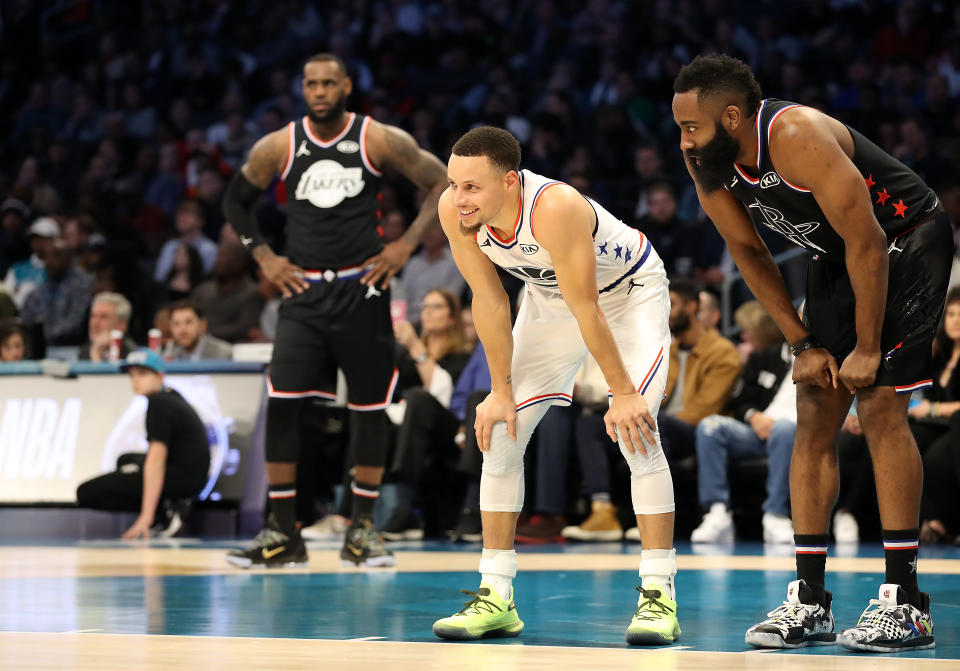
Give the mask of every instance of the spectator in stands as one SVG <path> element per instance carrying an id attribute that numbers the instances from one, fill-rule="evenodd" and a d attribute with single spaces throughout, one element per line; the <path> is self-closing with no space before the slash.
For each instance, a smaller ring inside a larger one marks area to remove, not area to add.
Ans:
<path id="1" fill-rule="evenodd" d="M 213 278 L 204 282 L 195 289 L 191 297 L 193 301 L 206 317 L 209 333 L 228 342 L 234 343 L 249 338 L 252 330 L 258 328 L 263 301 L 248 273 L 249 257 L 240 242 L 225 242 L 220 246 L 213 272 Z"/>
<path id="2" fill-rule="evenodd" d="M 172 337 L 170 326 L 170 308 L 168 304 L 160 307 L 155 311 L 152 324 L 154 329 L 160 330 L 160 341 L 158 351 L 163 352 L 171 341 Z"/>
<path id="3" fill-rule="evenodd" d="M 202 261 L 199 253 L 195 247 L 186 243 L 179 243 L 174 254 L 172 264 L 163 283 L 157 285 L 158 297 L 158 302 L 163 303 L 171 302 L 188 297 L 204 280 L 205 274 Z"/>
<path id="4" fill-rule="evenodd" d="M 26 232 L 29 209 L 22 200 L 12 197 L 7 197 L 0 205 L 0 271 L 5 275 L 13 263 L 29 257 L 31 252 Z"/>
<path id="5" fill-rule="evenodd" d="M 730 501 L 728 462 L 768 457 L 768 471 L 762 521 L 764 543 L 788 544 L 793 542 L 793 527 L 789 512 L 789 469 L 796 427 L 796 390 L 792 380 L 792 356 L 776 324 L 759 302 L 754 300 L 741 305 L 735 315 L 736 322 L 754 347 L 728 405 L 733 416 L 710 415 L 697 425 L 696 440 L 699 504 L 706 512 L 701 525 L 691 534 L 691 541 L 698 543 L 732 542 L 734 538 L 734 527 Z"/>
<path id="6" fill-rule="evenodd" d="M 466 285 L 465 281 L 456 266 L 444 232 L 438 225 L 424 235 L 420 252 L 410 258 L 403 270 L 402 281 L 404 295 L 406 299 L 409 314 L 419 316 L 422 302 L 427 294 L 438 287 L 445 287 L 456 296 L 461 296 Z"/>
<path id="7" fill-rule="evenodd" d="M 146 422 L 146 437 L 148 448 L 145 455 L 121 455 L 117 471 L 94 478 L 83 483 L 77 488 L 77 502 L 80 507 L 114 511 L 140 511 L 133 525 L 122 535 L 124 539 L 133 540 L 150 535 L 151 527 L 156 526 L 161 536 L 171 536 L 179 532 L 188 502 L 199 494 L 207 480 L 210 458 L 206 429 L 194 409 L 178 392 L 164 385 L 164 362 L 157 352 L 140 348 L 122 362 L 121 370 L 128 372 L 134 393 L 147 397 Z"/>
<path id="8" fill-rule="evenodd" d="M 677 215 L 677 205 L 673 188 L 667 181 L 658 181 L 649 185 L 646 189 L 647 206 L 645 215 L 636 221 L 635 227 L 650 239 L 664 263 L 668 277 L 692 277 L 697 254 L 697 247 L 700 238 L 696 233 L 691 223 L 679 219 Z"/>
<path id="9" fill-rule="evenodd" d="M 454 440 L 461 423 L 460 418 L 449 410 L 455 385 L 470 358 L 471 353 L 464 339 L 459 298 L 446 289 L 434 289 L 424 296 L 420 315 L 421 333 L 419 338 L 409 321 L 397 321 L 394 326 L 396 339 L 402 349 L 400 366 L 401 387 L 406 386 L 402 380 L 416 380 L 403 394 L 406 407 L 398 433 L 396 448 L 389 471 L 396 483 L 398 501 L 396 510 L 382 530 L 386 539 L 393 540 L 422 536 L 421 520 L 417 519 L 413 510 L 420 482 L 431 461 L 434 466 L 444 468 L 444 461 L 453 461 L 456 454 Z"/>
<path id="10" fill-rule="evenodd" d="M 46 280 L 46 275 L 44 263 L 48 251 L 53 240 L 60 236 L 60 225 L 53 219 L 49 217 L 40 217 L 31 224 L 28 230 L 28 235 L 32 252 L 29 258 L 13 264 L 10 268 L 4 281 L 6 290 L 12 297 L 17 306 L 22 308 L 26 298 L 34 289 Z"/>
<path id="11" fill-rule="evenodd" d="M 131 303 L 122 295 L 115 292 L 101 292 L 94 295 L 88 321 L 88 340 L 79 348 L 78 359 L 99 362 L 109 361 L 112 331 L 120 331 L 123 335 L 121 346 L 118 356 L 123 359 L 138 346 L 127 334 L 132 312 Z"/>
<path id="12" fill-rule="evenodd" d="M 46 346 L 69 346 L 78 345 L 84 340 L 84 322 L 90 303 L 90 290 L 93 280 L 85 273 L 77 268 L 73 258 L 62 239 L 55 239 L 48 251 L 45 263 L 47 280 L 28 296 L 21 311 L 22 323 L 28 327 L 39 327 Z"/>
<path id="13" fill-rule="evenodd" d="M 19 325 L 8 325 L 0 329 L 0 361 L 7 362 L 14 362 L 29 358 L 27 348 L 27 337 L 25 332 Z"/>
<path id="14" fill-rule="evenodd" d="M 191 300 L 181 300 L 169 306 L 171 339 L 163 353 L 165 360 L 180 360 L 195 361 L 213 359 L 232 359 L 232 345 L 207 333 L 207 324 L 200 309 Z"/>
<path id="15" fill-rule="evenodd" d="M 719 329 L 722 316 L 719 300 L 716 294 L 708 290 L 701 290 L 699 294 L 700 306 L 698 317 L 699 321 L 707 328 Z"/>
<path id="16" fill-rule="evenodd" d="M 669 289 L 671 304 L 669 323 L 673 335 L 665 400 L 658 417 L 658 426 L 664 451 L 670 461 L 675 462 L 694 454 L 696 425 L 707 416 L 720 413 L 729 399 L 742 367 L 736 347 L 712 328 L 705 327 L 698 319 L 700 287 L 692 281 L 680 278 L 671 280 Z"/>
<path id="17" fill-rule="evenodd" d="M 186 199 L 178 206 L 175 223 L 179 237 L 168 241 L 164 244 L 160 251 L 154 273 L 154 280 L 159 283 L 167 281 L 174 264 L 174 258 L 178 249 L 185 243 L 197 250 L 203 263 L 203 274 L 208 274 L 212 271 L 217 258 L 218 250 L 217 244 L 203 234 L 205 222 L 204 211 L 198 201 L 191 199 Z"/>

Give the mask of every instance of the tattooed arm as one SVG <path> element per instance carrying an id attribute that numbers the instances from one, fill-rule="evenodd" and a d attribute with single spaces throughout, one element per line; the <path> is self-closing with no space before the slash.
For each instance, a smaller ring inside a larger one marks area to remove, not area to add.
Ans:
<path id="1" fill-rule="evenodd" d="M 375 267 L 362 280 L 365 284 L 373 285 L 382 279 L 381 286 L 386 287 L 392 278 L 403 266 L 428 229 L 438 224 L 437 207 L 439 196 L 447 186 L 445 166 L 435 155 L 420 148 L 410 134 L 396 127 L 371 121 L 367 137 L 367 149 L 371 161 L 378 167 L 389 166 L 403 175 L 419 188 L 427 192 L 417 216 L 400 239 L 387 245 L 381 253 L 367 260 L 366 265 L 373 263 Z"/>

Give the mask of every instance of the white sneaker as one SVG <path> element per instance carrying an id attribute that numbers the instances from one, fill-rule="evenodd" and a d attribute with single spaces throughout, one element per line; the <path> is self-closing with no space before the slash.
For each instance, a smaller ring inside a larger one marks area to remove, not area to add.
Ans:
<path id="1" fill-rule="evenodd" d="M 350 525 L 350 520 L 337 514 L 330 514 L 310 525 L 301 529 L 301 538 L 311 540 L 342 540 L 347 529 Z"/>
<path id="2" fill-rule="evenodd" d="M 708 512 L 704 517 L 701 525 L 692 532 L 690 539 L 692 543 L 729 543 L 734 541 L 734 528 L 732 516 L 725 504 L 719 502 L 713 504 Z"/>
<path id="3" fill-rule="evenodd" d="M 639 528 L 635 526 L 627 530 L 624 534 L 624 539 L 628 541 L 639 543 L 642 542 L 641 536 L 640 535 Z"/>
<path id="4" fill-rule="evenodd" d="M 859 529 L 858 524 L 854 516 L 849 512 L 840 510 L 833 516 L 833 533 L 836 543 L 859 543 Z"/>
<path id="5" fill-rule="evenodd" d="M 764 543 L 775 544 L 794 544 L 794 529 L 791 518 L 770 513 L 764 513 L 762 519 L 763 537 Z"/>

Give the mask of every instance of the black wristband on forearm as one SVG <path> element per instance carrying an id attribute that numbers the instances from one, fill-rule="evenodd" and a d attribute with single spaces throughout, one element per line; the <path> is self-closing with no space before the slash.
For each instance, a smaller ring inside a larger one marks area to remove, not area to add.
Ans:
<path id="1" fill-rule="evenodd" d="M 234 227 L 244 247 L 251 251 L 265 242 L 260 232 L 258 224 L 251 211 L 254 204 L 264 190 L 249 182 L 242 171 L 238 171 L 234 176 L 225 192 L 223 200 L 223 212 L 228 222 Z"/>
<path id="2" fill-rule="evenodd" d="M 812 334 L 805 337 L 799 341 L 790 345 L 793 356 L 796 357 L 801 353 L 808 349 L 817 348 L 822 348 L 823 346 Z"/>

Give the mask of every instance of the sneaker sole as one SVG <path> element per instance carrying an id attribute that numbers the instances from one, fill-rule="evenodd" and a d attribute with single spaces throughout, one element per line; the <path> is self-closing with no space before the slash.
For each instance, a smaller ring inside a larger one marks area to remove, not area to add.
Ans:
<path id="1" fill-rule="evenodd" d="M 836 634 L 819 634 L 796 643 L 788 642 L 776 634 L 764 632 L 757 632 L 745 634 L 745 642 L 750 645 L 759 648 L 790 649 L 815 646 L 832 645 L 836 644 L 837 640 Z"/>
<path id="2" fill-rule="evenodd" d="M 392 532 L 382 531 L 383 538 L 389 541 L 422 540 L 424 537 L 424 529 L 409 529 L 401 532 Z"/>
<path id="3" fill-rule="evenodd" d="M 678 626 L 672 636 L 668 637 L 662 634 L 654 632 L 627 632 L 625 636 L 626 642 L 630 645 L 665 645 L 674 643 L 680 638 L 681 632 Z"/>
<path id="4" fill-rule="evenodd" d="M 371 559 L 361 562 L 356 562 L 347 559 L 341 558 L 340 563 L 342 567 L 355 568 L 388 568 L 395 567 L 396 563 L 395 557 L 383 557 Z"/>
<path id="5" fill-rule="evenodd" d="M 486 638 L 493 638 L 516 637 L 523 631 L 524 625 L 522 621 L 517 623 L 492 629 L 479 633 L 471 633 L 466 628 L 460 627 L 451 627 L 434 625 L 432 631 L 437 637 L 448 640 L 478 640 Z"/>
<path id="6" fill-rule="evenodd" d="M 274 568 L 280 569 L 287 568 L 301 568 L 308 566 L 308 559 L 294 561 L 269 563 L 263 562 L 255 563 L 247 557 L 235 557 L 229 555 L 225 557 L 227 562 L 232 565 L 239 568 L 248 569 L 253 567 Z"/>
<path id="7" fill-rule="evenodd" d="M 590 541 L 605 542 L 618 541 L 622 540 L 624 533 L 622 530 L 598 531 L 583 531 L 579 529 L 569 531 L 565 529 L 560 534 L 565 538 L 580 541 Z"/>
<path id="8" fill-rule="evenodd" d="M 918 639 L 914 639 L 918 642 L 914 644 L 892 644 L 888 645 L 866 644 L 860 643 L 850 638 L 839 636 L 837 640 L 838 645 L 848 650 L 855 652 L 867 652 L 890 653 L 917 650 L 930 649 L 935 647 L 935 641 L 930 638 L 925 637 Z"/>

